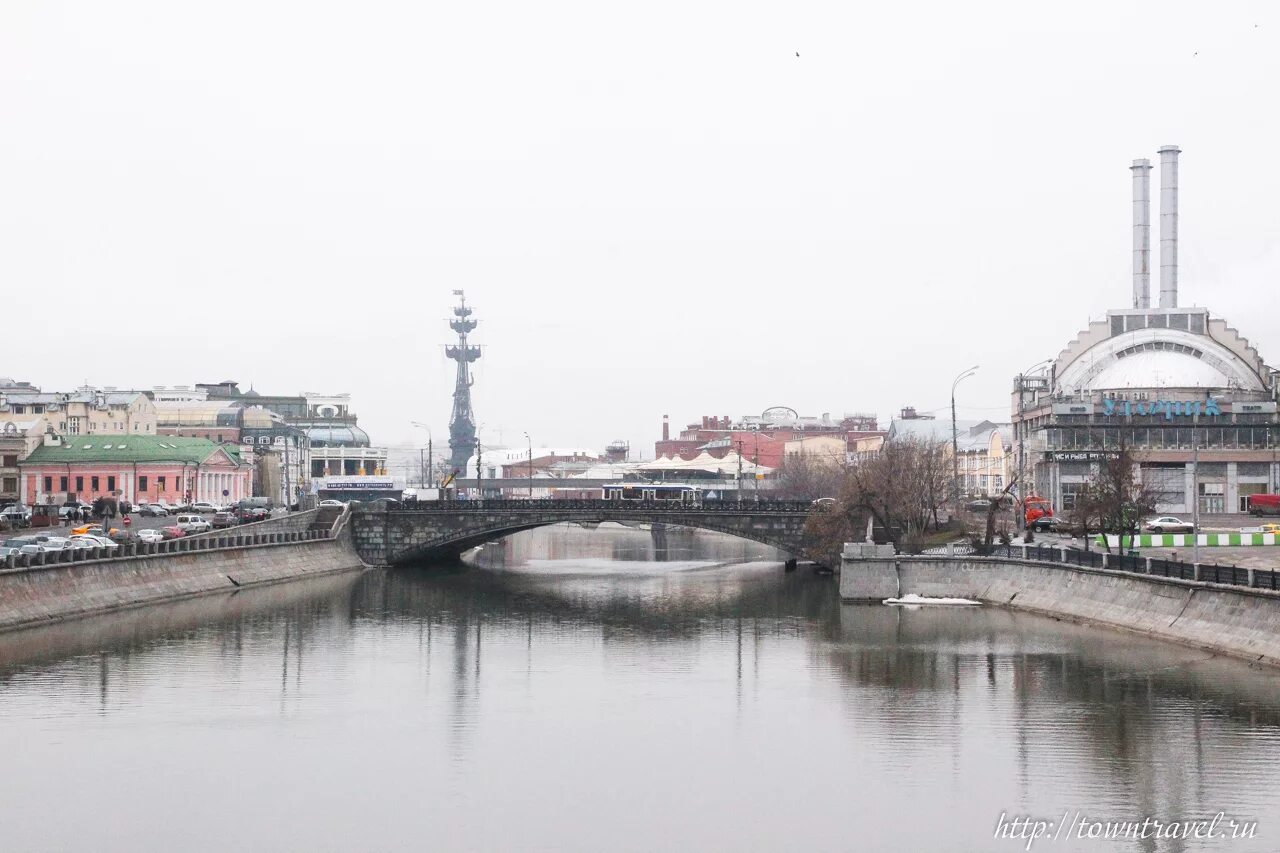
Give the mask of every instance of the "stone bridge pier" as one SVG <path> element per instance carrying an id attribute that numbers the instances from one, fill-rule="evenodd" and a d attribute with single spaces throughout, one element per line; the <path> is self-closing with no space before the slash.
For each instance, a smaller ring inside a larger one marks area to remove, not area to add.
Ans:
<path id="1" fill-rule="evenodd" d="M 804 557 L 803 528 L 812 507 L 809 502 L 711 503 L 695 506 L 609 500 L 480 500 L 432 502 L 394 507 L 374 505 L 353 508 L 351 529 L 357 552 L 365 563 L 376 566 L 398 566 L 455 557 L 485 542 L 521 531 L 564 522 L 600 523 L 606 521 L 678 525 L 733 535 L 772 546 L 796 558 Z"/>

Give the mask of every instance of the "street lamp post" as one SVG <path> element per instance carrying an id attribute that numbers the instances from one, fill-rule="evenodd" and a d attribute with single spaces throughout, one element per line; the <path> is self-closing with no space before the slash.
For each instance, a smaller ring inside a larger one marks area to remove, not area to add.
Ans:
<path id="1" fill-rule="evenodd" d="M 411 425 L 426 430 L 428 434 L 427 461 L 425 471 L 422 475 L 423 485 L 426 489 L 433 487 L 434 479 L 433 437 L 431 429 L 428 425 L 418 422 L 410 421 Z M 420 461 L 421 459 L 421 448 L 420 450 Z"/>
<path id="2" fill-rule="evenodd" d="M 528 433 L 523 432 L 528 444 L 528 498 L 532 500 L 533 484 L 533 465 L 532 446 L 531 439 Z"/>
<path id="3" fill-rule="evenodd" d="M 1192 565 L 1199 563 L 1199 435 L 1196 434 L 1197 430 L 1193 428 L 1192 433 Z"/>
<path id="4" fill-rule="evenodd" d="M 955 391 L 959 383 L 964 379 L 972 375 L 977 371 L 979 366 L 976 365 L 961 372 L 954 380 L 951 391 L 951 405 L 953 456 L 953 514 L 958 517 L 960 513 L 960 486 L 958 456 L 958 429 L 956 419 Z"/>
<path id="5" fill-rule="evenodd" d="M 1025 376 L 1033 370 L 1051 363 L 1054 359 L 1046 359 L 1031 365 L 1018 375 L 1018 411 L 1019 417 L 1017 430 L 1018 446 L 1018 477 L 1017 481 L 1018 499 L 1015 504 L 1018 508 L 1017 530 L 1022 531 L 1026 529 L 1025 504 L 1025 499 L 1028 493 L 1025 478 L 1025 444 L 1026 430 L 1024 418 L 1025 406 Z"/>

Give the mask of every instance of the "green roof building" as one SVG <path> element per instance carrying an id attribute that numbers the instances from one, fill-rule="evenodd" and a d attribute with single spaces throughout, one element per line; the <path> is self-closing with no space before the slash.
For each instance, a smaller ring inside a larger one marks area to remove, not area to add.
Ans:
<path id="1" fill-rule="evenodd" d="M 183 504 L 193 502 L 224 504 L 251 496 L 251 466 L 242 461 L 236 450 L 203 438 L 127 435 L 65 436 L 61 444 L 47 444 L 36 448 L 20 465 L 22 502 L 29 504 L 60 504 L 72 499 L 89 502 L 98 497 L 119 497 L 132 503 Z"/>

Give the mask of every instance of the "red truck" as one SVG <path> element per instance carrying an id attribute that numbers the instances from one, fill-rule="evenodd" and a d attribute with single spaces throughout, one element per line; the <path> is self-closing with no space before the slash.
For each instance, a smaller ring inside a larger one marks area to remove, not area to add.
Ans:
<path id="1" fill-rule="evenodd" d="M 1256 494 L 1248 496 L 1248 513 L 1256 516 L 1271 515 L 1280 515 L 1280 495 L 1274 494 Z"/>
<path id="2" fill-rule="evenodd" d="M 1043 517 L 1050 517 L 1054 514 L 1051 502 L 1047 498 L 1043 498 L 1033 494 L 1027 496 L 1023 502 L 1025 523 L 1029 525 L 1037 519 Z"/>

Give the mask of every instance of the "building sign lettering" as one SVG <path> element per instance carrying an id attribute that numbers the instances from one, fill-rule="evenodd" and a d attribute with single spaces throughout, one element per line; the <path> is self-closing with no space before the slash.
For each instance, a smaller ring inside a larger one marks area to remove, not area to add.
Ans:
<path id="1" fill-rule="evenodd" d="M 1145 401 L 1132 402 L 1127 400 L 1119 401 L 1111 399 L 1103 399 L 1103 417 L 1117 416 L 1128 417 L 1134 415 L 1142 416 L 1163 414 L 1166 420 L 1173 420 L 1174 416 L 1182 417 L 1206 415 L 1211 416 L 1218 416 L 1222 414 L 1219 404 L 1216 400 L 1210 398 L 1203 401 L 1180 401 L 1156 400 L 1149 403 Z"/>
<path id="2" fill-rule="evenodd" d="M 1119 451 L 1047 451 L 1044 456 L 1051 461 L 1095 461 L 1119 458 Z"/>

